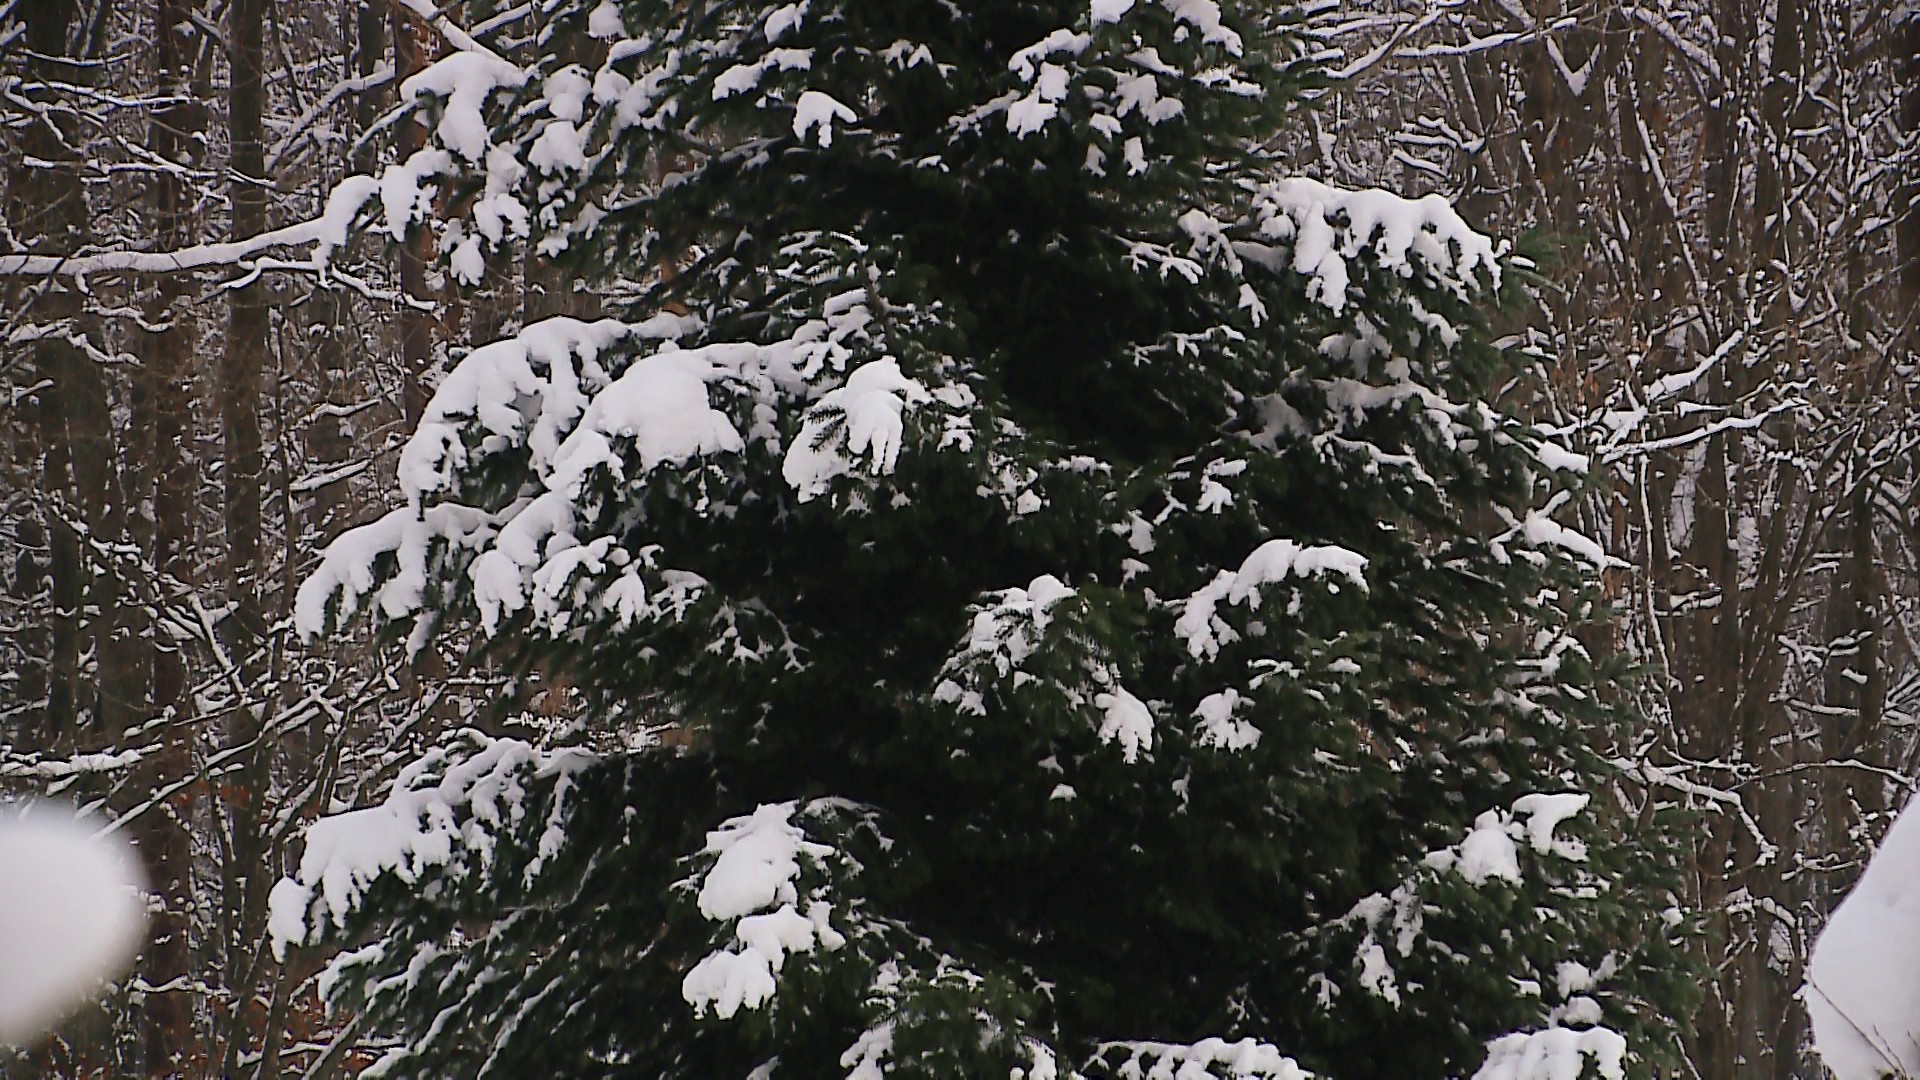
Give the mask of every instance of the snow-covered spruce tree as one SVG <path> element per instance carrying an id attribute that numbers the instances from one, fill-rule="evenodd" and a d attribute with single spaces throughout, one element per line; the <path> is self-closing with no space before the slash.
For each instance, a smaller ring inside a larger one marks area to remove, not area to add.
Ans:
<path id="1" fill-rule="evenodd" d="M 456 278 L 521 240 L 606 280 L 656 277 L 617 322 L 546 321 L 470 354 L 444 379 L 399 464 L 404 506 L 336 541 L 300 595 L 298 620 L 312 634 L 365 607 L 418 643 L 438 625 L 478 623 L 499 661 L 563 674 L 583 695 L 578 724 L 525 741 L 464 731 L 401 775 L 386 803 L 313 824 L 302 865 L 272 896 L 278 947 L 347 946 L 322 974 L 322 992 L 399 1042 L 376 1071 L 415 1076 L 852 1077 L 1533 1077 L 1643 1073 L 1668 1052 L 1687 994 L 1661 830 L 1621 814 L 1588 739 L 1621 726 L 1571 628 L 1593 612 L 1583 580 L 1599 550 L 1548 519 L 1581 462 L 1485 400 L 1490 385 L 1537 361 L 1493 348 L 1480 332 L 1508 259 L 1441 202 L 1290 179 L 1262 146 L 1288 129 L 1324 58 L 1304 24 L 1264 2 L 1228 10 L 1209 0 L 635 0 L 574 15 L 603 45 L 601 66 L 511 65 L 475 45 L 405 86 L 433 131 L 429 148 L 335 194 L 326 229 L 335 238 L 377 194 L 386 231 L 432 228 Z M 666 724 L 676 737 L 625 749 L 607 733 Z"/>

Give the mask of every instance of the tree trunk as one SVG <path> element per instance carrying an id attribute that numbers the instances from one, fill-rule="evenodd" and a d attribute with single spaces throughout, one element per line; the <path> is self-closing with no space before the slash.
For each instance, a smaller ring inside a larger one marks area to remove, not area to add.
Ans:
<path id="1" fill-rule="evenodd" d="M 39 490 L 46 527 L 48 554 L 46 578 L 50 605 L 45 705 L 41 712 L 39 742 L 42 747 L 72 749 L 78 737 L 82 642 L 83 569 L 78 536 L 69 519 L 77 499 L 69 417 L 89 395 L 80 385 L 89 378 L 86 356 L 63 336 L 49 336 L 32 346 L 35 379 L 46 384 L 37 396 L 37 440 L 42 454 Z M 84 244 L 88 220 L 83 186 L 73 148 L 50 114 L 28 125 L 22 141 L 24 151 L 36 164 L 22 169 L 20 188 L 15 198 L 16 229 L 31 250 L 51 255 L 75 252 Z M 35 77 L 63 81 L 77 77 L 65 58 L 77 9 L 73 0 L 50 0 L 25 7 L 26 43 L 35 55 L 28 68 Z M 55 280 L 42 283 L 28 305 L 36 322 L 73 325 L 81 313 L 81 297 Z"/>
<path id="2" fill-rule="evenodd" d="M 423 377 L 432 358 L 432 314 L 408 304 L 399 314 L 403 381 L 402 407 L 407 428 L 411 430 L 423 416 L 426 394 Z M 426 65 L 423 33 L 411 9 L 396 1 L 392 9 L 392 31 L 396 71 L 396 86 Z M 416 229 L 399 247 L 399 278 L 404 296 L 411 300 L 424 300 L 430 296 L 425 273 L 432 242 L 430 231 L 424 227 Z M 426 145 L 426 131 L 422 125 L 410 119 L 402 121 L 397 139 L 398 156 L 403 160 Z"/>
<path id="3" fill-rule="evenodd" d="M 239 687 L 228 709 L 227 736 L 229 746 L 254 745 L 243 757 L 243 766 L 223 782 L 230 840 L 222 870 L 225 920 L 225 985 L 233 1005 L 225 1027 L 224 1051 L 229 1075 L 256 1022 L 253 994 L 254 963 L 268 878 L 262 804 L 266 795 L 268 749 L 258 743 L 268 704 L 258 686 L 263 668 L 258 655 L 265 637 L 261 549 L 263 452 L 259 402 L 262 373 L 268 361 L 269 313 L 258 285 L 230 291 L 226 338 L 220 374 L 219 397 L 222 432 L 226 584 L 232 609 L 224 625 L 229 653 L 240 672 Z M 253 235 L 266 229 L 266 183 L 263 144 L 264 0 L 229 0 L 227 48 L 232 81 L 229 98 L 231 229 L 235 239 Z"/>
<path id="4" fill-rule="evenodd" d="M 155 591 L 164 599 L 173 597 L 172 583 L 190 583 L 195 480 L 189 457 L 195 324 L 190 281 L 170 274 L 155 284 L 146 321 L 160 328 L 146 337 L 142 378 L 151 414 L 149 471 L 151 477 L 152 563 L 161 576 Z M 141 818 L 140 840 L 161 905 L 154 915 L 141 969 L 150 988 L 145 1001 L 145 1053 L 149 1076 L 168 1076 L 184 1071 L 197 1050 L 190 979 L 194 969 L 189 917 L 192 901 L 192 788 L 184 788 Z M 152 705 L 160 720 L 151 783 L 157 788 L 177 782 L 191 771 L 191 733 L 185 657 L 165 634 L 151 633 Z M 187 97 L 192 77 L 192 58 L 185 48 L 184 28 L 191 26 L 191 0 L 156 0 L 157 93 Z M 156 113 L 150 124 L 148 146 L 158 160 L 175 161 L 192 154 L 205 121 L 205 108 L 193 101 Z M 194 241 L 191 213 L 177 175 L 158 172 L 150 188 L 152 232 L 163 246 L 181 247 Z"/>
<path id="5" fill-rule="evenodd" d="M 1920 159 L 1920 149 L 1909 149 L 1905 183 L 1901 185 L 1896 211 L 1899 215 L 1898 248 L 1900 263 L 1900 304 L 1894 309 L 1905 316 L 1905 344 L 1908 355 L 1920 357 Z M 1911 148 L 1920 138 L 1920 8 L 1909 4 L 1906 16 L 1894 30 L 1904 71 L 1900 127 Z"/>

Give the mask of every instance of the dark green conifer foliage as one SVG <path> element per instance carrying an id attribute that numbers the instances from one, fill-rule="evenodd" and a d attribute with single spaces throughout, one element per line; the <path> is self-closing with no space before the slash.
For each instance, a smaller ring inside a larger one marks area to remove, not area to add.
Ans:
<path id="1" fill-rule="evenodd" d="M 400 1040 L 385 1075 L 766 1078 L 1173 1076 L 1467 1077 L 1515 1056 L 1531 1031 L 1598 1076 L 1621 1060 L 1639 1076 L 1666 1056 L 1688 992 L 1665 825 L 1622 813 L 1598 753 L 1627 723 L 1571 628 L 1597 616 L 1586 582 L 1595 550 L 1542 512 L 1581 477 L 1578 461 L 1487 401 L 1490 387 L 1541 362 L 1488 344 L 1484 319 L 1515 267 L 1441 203 L 1298 181 L 1272 152 L 1328 81 L 1312 24 L 1279 5 L 1188 0 L 633 0 L 560 15 L 606 40 L 599 69 L 461 54 L 413 85 L 440 156 L 401 164 L 453 194 L 442 222 L 385 189 L 389 228 L 433 227 L 457 277 L 523 237 L 613 289 L 675 266 L 625 303 L 626 325 L 547 322 L 472 355 L 447 379 L 400 466 L 406 506 L 337 542 L 300 599 L 310 633 L 364 605 L 401 626 L 480 624 L 499 661 L 565 673 L 585 697 L 579 723 L 525 742 L 464 733 L 404 775 L 388 804 L 316 824 L 304 867 L 274 893 L 281 945 L 356 944 L 330 965 L 325 991 Z M 666 722 L 682 737 L 634 749 L 609 735 Z"/>

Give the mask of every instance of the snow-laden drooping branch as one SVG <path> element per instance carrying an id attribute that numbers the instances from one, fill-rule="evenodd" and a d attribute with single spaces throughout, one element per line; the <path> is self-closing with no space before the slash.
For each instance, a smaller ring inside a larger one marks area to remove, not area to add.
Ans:
<path id="1" fill-rule="evenodd" d="M 396 477 L 405 506 L 337 537 L 295 599 L 295 626 L 310 639 L 372 600 L 384 621 L 406 620 L 422 611 L 434 580 L 465 578 L 482 629 L 492 635 L 517 616 L 550 635 L 580 629 L 589 610 L 612 631 L 675 624 L 705 599 L 724 607 L 701 576 L 661 563 L 662 550 L 639 532 L 606 517 L 605 492 L 649 483 L 657 472 L 718 479 L 749 452 L 780 456 L 787 484 L 801 504 L 835 492 L 860 503 L 865 488 L 888 482 L 909 442 L 965 454 L 971 399 L 962 386 L 926 385 L 903 374 L 873 311 L 880 301 L 856 288 L 825 297 L 824 318 L 808 319 L 773 341 L 698 340 L 708 332 L 699 319 L 664 312 L 640 321 L 550 319 L 472 351 L 442 381 L 400 456 Z M 502 464 L 525 475 L 513 490 L 484 489 L 483 477 Z M 756 646 L 729 644 L 716 655 L 760 655 Z M 777 418 L 784 414 L 800 420 L 791 440 Z"/>
<path id="2" fill-rule="evenodd" d="M 243 264 L 255 257 L 280 248 L 313 246 L 317 265 L 323 265 L 332 251 L 344 245 L 355 217 L 375 192 L 371 177 L 348 177 L 335 188 L 323 213 L 315 218 L 238 240 L 199 244 L 173 250 L 156 252 L 108 251 L 66 256 L 25 254 L 0 255 L 0 276 L 31 277 L 59 276 L 78 279 L 113 273 L 166 273 Z"/>
<path id="3" fill-rule="evenodd" d="M 1093 731 L 1102 744 L 1116 746 L 1123 763 L 1137 764 L 1155 745 L 1157 722 L 1153 708 L 1123 685 L 1121 668 L 1108 655 L 1087 648 L 1085 628 L 1091 609 L 1089 598 L 1052 575 L 1042 575 L 1024 586 L 989 592 L 970 608 L 971 627 L 962 645 L 946 660 L 931 696 L 939 708 L 969 727 L 975 718 L 1014 714 L 1033 727 L 1063 718 Z"/>
<path id="4" fill-rule="evenodd" d="M 1235 245 L 1244 258 L 1286 268 L 1309 277 L 1308 296 L 1337 314 L 1346 309 L 1354 276 L 1350 263 L 1364 254 L 1385 270 L 1404 278 L 1416 277 L 1463 299 L 1482 289 L 1499 287 L 1504 246 L 1471 228 L 1444 198 L 1434 194 L 1415 200 L 1377 189 L 1342 190 L 1309 178 L 1297 177 L 1276 181 L 1257 193 L 1254 212 L 1260 235 L 1285 247 L 1282 257 L 1252 242 Z"/>
<path id="5" fill-rule="evenodd" d="M 1478 887 L 1495 878 L 1517 883 L 1522 880 L 1519 841 L 1525 839 L 1536 853 L 1576 862 L 1586 859 L 1585 846 L 1575 839 L 1554 836 L 1558 825 L 1584 810 L 1591 798 L 1585 793 L 1533 794 L 1523 796 L 1512 803 L 1511 812 L 1491 810 L 1480 815 L 1461 843 L 1428 854 L 1423 863 L 1436 871 L 1457 873 Z"/>
<path id="6" fill-rule="evenodd" d="M 670 372 L 651 379 L 647 369 L 613 378 L 600 358 L 625 342 L 667 342 L 698 329 L 698 322 L 669 314 L 633 324 L 604 319 L 590 324 L 562 316 L 532 324 L 515 336 L 476 348 L 441 382 L 401 456 L 397 479 L 411 505 L 456 486 L 456 473 L 468 463 L 461 433 L 470 425 L 512 447 L 526 446 L 537 474 L 557 480 L 556 487 L 573 487 L 595 462 L 587 461 L 578 425 L 604 436 L 618 431 L 642 443 L 642 457 L 649 466 L 662 460 L 685 458 L 708 444 L 709 411 L 695 354 L 673 368 L 702 383 L 698 404 L 683 395 L 650 393 L 661 380 L 673 381 Z"/>
<path id="7" fill-rule="evenodd" d="M 1473 1080 L 1552 1080 L 1589 1075 L 1588 1068 L 1602 1080 L 1624 1080 L 1627 1040 L 1618 1033 L 1601 1025 L 1577 1029 L 1557 1026 L 1537 1031 L 1509 1034 L 1488 1043 L 1488 1059 L 1474 1075 Z"/>
<path id="8" fill-rule="evenodd" d="M 1302 545 L 1288 538 L 1269 540 L 1246 557 L 1237 571 L 1221 570 L 1212 581 L 1185 599 L 1174 630 L 1190 656 L 1197 658 L 1216 656 L 1222 645 L 1239 639 L 1239 635 L 1217 613 L 1221 604 L 1240 605 L 1256 612 L 1262 604 L 1262 592 L 1266 587 L 1296 579 L 1302 581 L 1321 579 L 1326 588 L 1338 593 L 1342 581 L 1364 592 L 1368 587 L 1364 572 L 1368 560 L 1358 553 L 1336 545 Z"/>
<path id="9" fill-rule="evenodd" d="M 1092 1075 L 1106 1075 L 1106 1070 L 1119 1077 L 1176 1077 L 1182 1080 L 1220 1077 L 1235 1080 L 1312 1080 L 1313 1076 L 1275 1046 L 1250 1037 L 1231 1041 L 1219 1038 L 1210 1038 L 1187 1044 L 1146 1041 L 1118 1041 L 1104 1044 L 1096 1057 L 1103 1070 Z"/>
<path id="10" fill-rule="evenodd" d="M 348 924 L 368 889 L 386 876 L 414 884 L 430 876 L 457 877 L 491 871 L 502 836 L 519 826 L 536 804 L 532 786 L 544 786 L 548 821 L 524 875 L 532 878 L 561 842 L 569 777 L 598 760 L 593 754 L 577 749 L 543 750 L 518 739 L 495 739 L 471 731 L 462 733 L 472 751 L 459 757 L 437 749 L 404 769 L 384 804 L 319 819 L 307 828 L 305 853 L 295 875 L 278 881 L 270 893 L 268 929 L 276 957 Z"/>
<path id="11" fill-rule="evenodd" d="M 243 265 L 273 250 L 312 246 L 312 265 L 325 273 L 332 252 L 342 247 L 366 203 L 378 192 L 388 207 L 389 230 L 399 236 L 393 205 L 405 192 L 410 210 L 420 202 L 422 185 L 449 168 L 426 169 L 419 155 L 387 167 L 380 176 L 351 175 L 335 185 L 320 216 L 237 240 L 206 243 L 165 251 L 103 251 L 65 255 L 29 254 L 0 255 L 0 277 L 61 277 L 77 279 L 116 273 L 167 273 Z M 528 77 L 525 71 L 475 39 L 428 0 L 400 0 L 457 51 L 410 77 L 401 87 L 402 104 L 413 105 L 428 97 L 445 100 L 435 135 L 445 147 L 471 150 L 468 160 L 477 162 L 490 145 L 484 107 L 495 89 L 520 87 Z M 279 161 L 293 141 L 330 102 L 343 95 L 378 86 L 394 77 L 391 66 L 367 76 L 342 81 L 302 117 L 272 150 L 270 163 Z M 409 226 L 416 217 L 403 216 L 398 225 Z"/>
<path id="12" fill-rule="evenodd" d="M 400 4 L 410 10 L 441 35 L 448 44 L 461 52 L 477 54 L 497 60 L 501 59 L 498 54 L 477 40 L 445 14 L 443 10 L 431 0 L 399 0 Z"/>
<path id="13" fill-rule="evenodd" d="M 790 958 L 819 951 L 833 952 L 846 944 L 846 937 L 830 922 L 834 911 L 831 889 L 824 885 L 802 889 L 802 871 L 840 861 L 857 868 L 832 846 L 809 838 L 803 826 L 807 818 L 836 812 L 846 805 L 828 799 L 803 806 L 795 802 L 762 805 L 752 815 L 731 819 L 709 834 L 701 857 L 712 857 L 711 864 L 686 882 L 702 916 L 726 928 L 727 944 L 708 953 L 684 975 L 681 994 L 699 1016 L 710 1011 L 721 1020 L 731 1019 L 740 1009 L 759 1009 L 775 995 L 778 976 Z"/>
<path id="14" fill-rule="evenodd" d="M 825 395 L 808 411 L 801 431 L 786 454 L 782 474 L 804 502 L 828 492 L 834 478 L 851 474 L 865 458 L 869 472 L 882 475 L 893 472 L 904 431 L 903 413 L 909 407 L 926 403 L 931 397 L 925 387 L 901 373 L 895 360 L 880 360 L 866 364 L 851 374 L 844 386 Z"/>

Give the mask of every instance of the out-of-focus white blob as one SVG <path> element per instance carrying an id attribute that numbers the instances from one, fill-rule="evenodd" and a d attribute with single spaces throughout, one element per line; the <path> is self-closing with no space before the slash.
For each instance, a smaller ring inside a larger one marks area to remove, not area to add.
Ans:
<path id="1" fill-rule="evenodd" d="M 1816 1051 L 1838 1080 L 1877 1080 L 1888 1075 L 1905 1076 L 1920 1074 L 1920 804 L 1915 804 L 1898 816 L 1864 873 L 1817 938 L 1810 957 L 1808 981 L 1800 993 L 1810 1015 Z"/>
<path id="2" fill-rule="evenodd" d="M 24 1045 L 84 1003 L 104 982 L 125 972 L 143 940 L 147 919 L 139 864 L 126 843 L 115 836 L 95 836 L 96 830 L 61 807 L 38 802 L 24 807 L 0 807 L 0 1044 Z"/>

